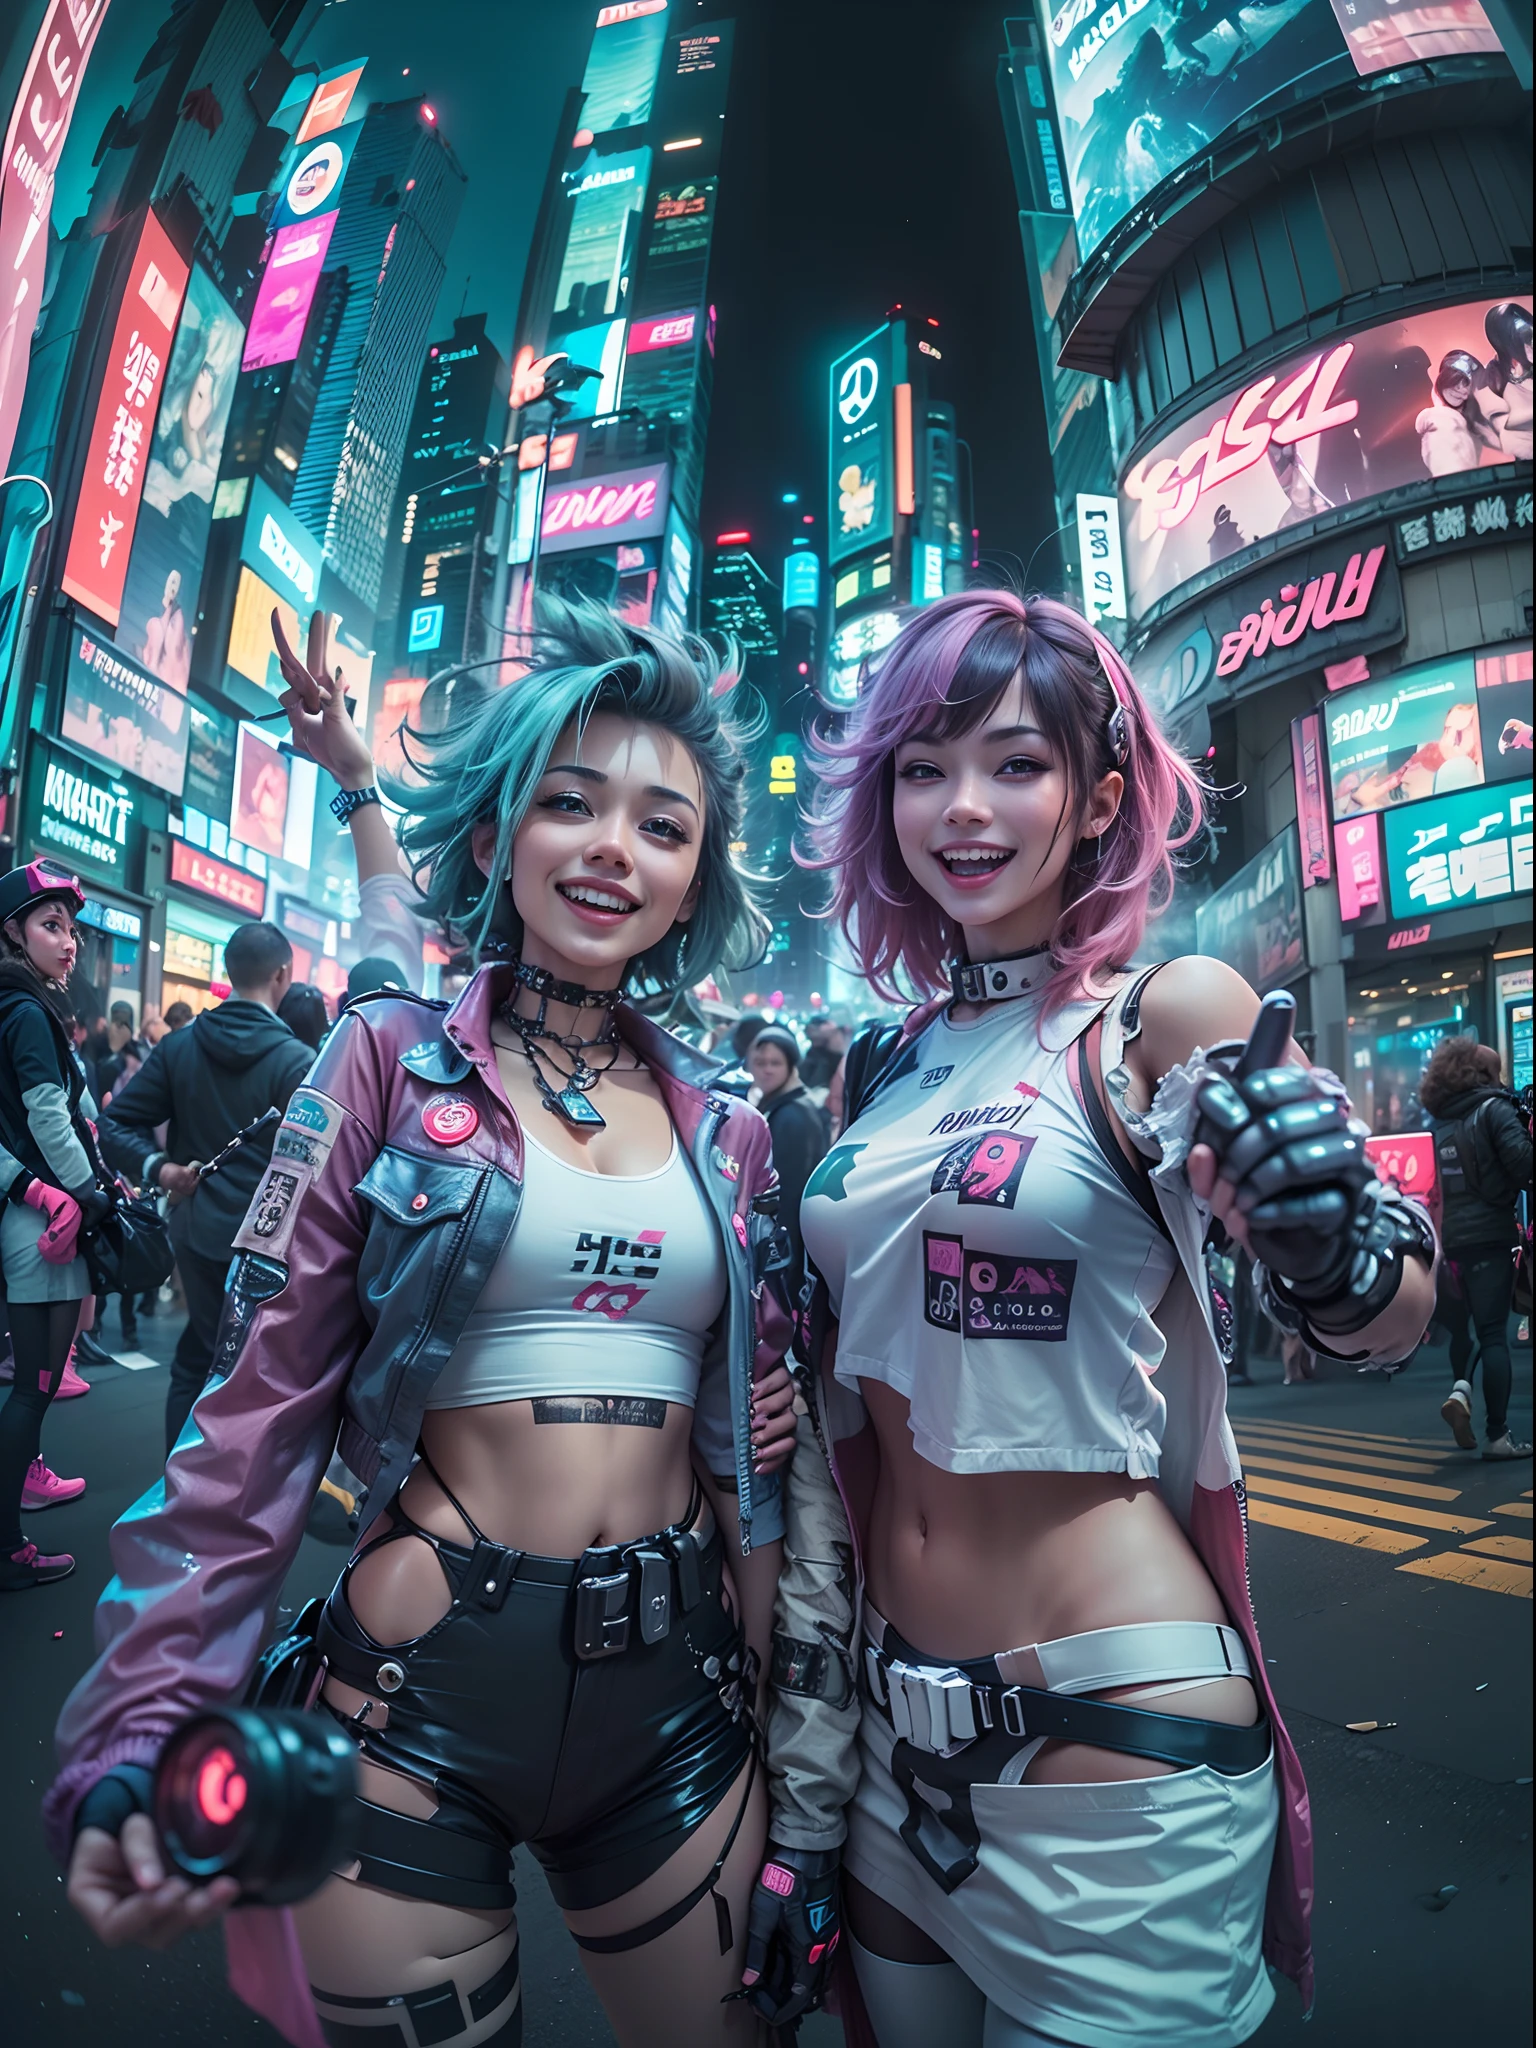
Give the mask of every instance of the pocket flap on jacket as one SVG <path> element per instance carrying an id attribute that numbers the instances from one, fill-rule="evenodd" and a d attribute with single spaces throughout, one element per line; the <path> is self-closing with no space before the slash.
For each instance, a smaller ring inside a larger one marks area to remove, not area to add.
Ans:
<path id="1" fill-rule="evenodd" d="M 353 1190 L 401 1225 L 413 1227 L 433 1224 L 448 1216 L 465 1213 L 486 1170 L 487 1166 L 450 1163 L 387 1146 Z"/>

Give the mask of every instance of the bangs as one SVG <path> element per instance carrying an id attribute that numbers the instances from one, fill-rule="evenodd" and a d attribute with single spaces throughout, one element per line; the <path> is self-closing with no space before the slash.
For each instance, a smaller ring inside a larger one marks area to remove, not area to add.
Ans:
<path id="1" fill-rule="evenodd" d="M 904 736 L 910 740 L 949 743 L 979 728 L 991 717 L 1016 682 L 1025 680 L 1027 635 L 1021 622 L 1008 617 L 987 619 L 963 642 L 946 680 L 940 668 L 935 670 L 932 680 L 939 701 L 930 704 L 914 730 Z"/>

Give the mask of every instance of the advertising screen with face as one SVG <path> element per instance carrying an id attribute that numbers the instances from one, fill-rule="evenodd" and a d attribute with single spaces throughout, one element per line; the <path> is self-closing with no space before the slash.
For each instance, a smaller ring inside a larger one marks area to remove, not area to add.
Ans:
<path id="1" fill-rule="evenodd" d="M 1324 707 L 1334 814 L 1338 818 L 1389 808 L 1484 782 L 1485 772 L 1473 658 L 1457 655 L 1400 672 L 1379 683 L 1341 692 Z"/>
<path id="2" fill-rule="evenodd" d="M 1047 51 L 1083 258 L 1166 177 L 1212 142 L 1243 114 L 1299 81 L 1354 75 L 1330 0 L 1141 0 L 1041 0 Z"/>
<path id="3" fill-rule="evenodd" d="M 1187 580 L 1265 540 L 1332 511 L 1414 483 L 1532 458 L 1531 301 L 1478 300 L 1418 313 L 1300 351 L 1197 413 L 1157 442 L 1129 468 L 1120 486 L 1131 610 L 1138 616 Z"/>
<path id="4" fill-rule="evenodd" d="M 642 124 L 649 120 L 667 28 L 667 0 L 623 0 L 600 10 L 583 79 L 582 126 L 596 136 Z"/>
<path id="5" fill-rule="evenodd" d="M 110 645 L 77 627 L 71 635 L 60 730 L 63 739 L 177 797 L 182 793 L 189 738 L 188 698 L 173 687 L 147 674 Z"/>
<path id="6" fill-rule="evenodd" d="M 116 637 L 120 646 L 150 672 L 184 692 L 190 675 L 191 642 L 223 443 L 241 357 L 245 329 L 210 278 L 195 267 L 189 282 L 154 431 Z"/>
<path id="7" fill-rule="evenodd" d="M 567 183 L 570 225 L 550 327 L 551 347 L 557 346 L 556 337 L 614 316 L 621 311 L 621 287 L 634 268 L 652 152 L 647 147 L 617 155 L 600 155 L 592 151 Z"/>
<path id="8" fill-rule="evenodd" d="M 234 802 L 229 825 L 231 838 L 277 859 L 283 856 L 290 792 L 290 764 L 275 742 L 256 726 L 242 723 L 238 731 L 234 785 Z"/>

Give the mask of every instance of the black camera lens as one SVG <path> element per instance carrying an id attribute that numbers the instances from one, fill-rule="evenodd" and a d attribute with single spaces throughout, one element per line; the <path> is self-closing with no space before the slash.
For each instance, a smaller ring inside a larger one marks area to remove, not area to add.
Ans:
<path id="1" fill-rule="evenodd" d="M 202 1884 L 226 1874 L 239 1880 L 242 1900 L 275 1905 L 295 1902 L 315 1892 L 347 1852 L 353 1829 L 357 1779 L 355 1744 L 327 1717 L 313 1713 L 251 1709 L 234 1709 L 194 1717 L 172 1736 L 155 1773 L 155 1820 L 168 1856 L 178 1871 Z"/>

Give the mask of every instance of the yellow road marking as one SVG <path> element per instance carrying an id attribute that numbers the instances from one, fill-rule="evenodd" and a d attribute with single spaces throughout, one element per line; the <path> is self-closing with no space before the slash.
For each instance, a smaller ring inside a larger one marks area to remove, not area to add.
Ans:
<path id="1" fill-rule="evenodd" d="M 1300 1485 L 1288 1481 L 1260 1478 L 1249 1481 L 1249 1491 L 1319 1507 L 1337 1509 L 1374 1519 L 1404 1523 L 1409 1526 L 1440 1531 L 1449 1534 L 1472 1534 L 1490 1527 L 1486 1519 L 1460 1515 L 1450 1515 L 1427 1509 L 1371 1500 L 1355 1495 Z"/>
<path id="2" fill-rule="evenodd" d="M 1306 1444 L 1309 1450 L 1332 1452 L 1338 1458 L 1400 1458 L 1409 1464 L 1440 1464 L 1444 1458 L 1454 1458 L 1457 1449 L 1447 1436 L 1444 1446 L 1420 1446 L 1416 1444 L 1381 1444 L 1362 1438 L 1356 1442 L 1347 1436 L 1320 1436 L 1311 1430 L 1301 1430 L 1283 1421 L 1247 1421 L 1247 1417 L 1238 1414 L 1232 1421 L 1237 1436 L 1283 1436 L 1291 1444 Z"/>
<path id="3" fill-rule="evenodd" d="M 1533 1572 L 1531 1567 L 1500 1560 L 1470 1556 L 1460 1552 L 1449 1552 L 1409 1561 L 1395 1569 L 1443 1581 L 1527 1599 L 1532 1598 Z"/>
<path id="4" fill-rule="evenodd" d="M 1308 1442 L 1279 1437 L 1253 1436 L 1244 1431 L 1236 1433 L 1240 1449 L 1305 1456 L 1331 1464 L 1340 1464 L 1352 1470 L 1363 1469 L 1405 1477 L 1437 1474 L 1441 1468 L 1438 1464 L 1427 1462 L 1408 1462 L 1363 1454 L 1356 1451 L 1336 1451 L 1318 1447 Z"/>
<path id="5" fill-rule="evenodd" d="M 1490 1512 L 1518 1518 L 1531 1519 L 1533 1512 L 1532 1503 L 1522 1500 L 1495 1506 Z"/>
<path id="6" fill-rule="evenodd" d="M 1242 1416 L 1240 1426 L 1288 1430 L 1311 1436 L 1320 1441 L 1348 1444 L 1353 1443 L 1376 1445 L 1388 1449 L 1399 1449 L 1410 1455 L 1420 1455 L 1424 1449 L 1436 1449 L 1443 1440 L 1437 1437 L 1419 1439 L 1350 1431 L 1280 1418 Z"/>
<path id="7" fill-rule="evenodd" d="M 1449 1502 L 1461 1497 L 1458 1489 L 1418 1483 L 1395 1476 L 1379 1477 L 1353 1472 L 1347 1481 L 1351 1486 L 1374 1492 L 1399 1493 L 1418 1499 Z M 1339 1482 L 1343 1475 L 1325 1466 L 1265 1456 L 1244 1454 L 1244 1471 L 1255 1470 L 1288 1474 L 1294 1477 Z"/>
<path id="8" fill-rule="evenodd" d="M 1248 1505 L 1249 1520 L 1290 1530 L 1357 1548 L 1398 1555 L 1424 1546 L 1427 1538 L 1412 1536 L 1398 1530 L 1381 1528 L 1308 1512 L 1269 1501 L 1250 1497 Z"/>
<path id="9" fill-rule="evenodd" d="M 1536 1553 L 1536 1548 L 1531 1539 L 1500 1534 L 1495 1536 L 1477 1538 L 1461 1548 L 1478 1553 L 1531 1564 Z"/>

